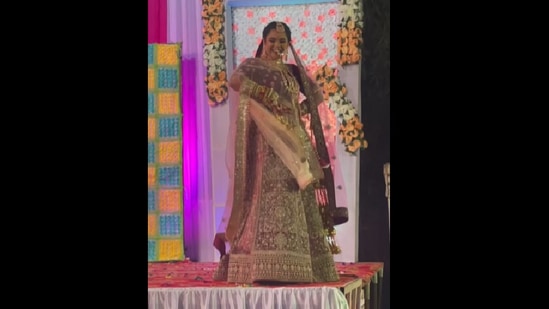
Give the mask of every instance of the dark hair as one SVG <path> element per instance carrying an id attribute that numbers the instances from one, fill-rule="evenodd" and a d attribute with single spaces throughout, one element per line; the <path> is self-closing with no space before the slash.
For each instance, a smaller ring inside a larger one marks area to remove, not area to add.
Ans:
<path id="1" fill-rule="evenodd" d="M 258 47 L 255 57 L 260 58 L 262 52 L 263 46 L 263 42 L 264 40 L 272 29 L 276 29 L 277 23 L 281 23 L 284 27 L 286 35 L 288 39 L 288 42 L 291 46 L 291 33 L 290 29 L 286 23 L 282 22 L 272 21 L 263 29 L 262 40 Z M 301 92 L 304 93 L 304 89 L 300 74 L 299 75 L 299 70 L 297 66 L 293 64 L 287 64 L 291 70 L 292 73 L 297 80 Z"/>
<path id="2" fill-rule="evenodd" d="M 287 24 L 283 22 L 276 21 L 272 21 L 263 29 L 262 38 L 262 40 L 258 47 L 255 57 L 258 58 L 260 57 L 262 52 L 263 46 L 263 42 L 271 30 L 276 29 L 278 23 L 282 24 L 284 27 L 286 36 L 287 36 L 289 44 L 291 44 L 291 31 Z"/>

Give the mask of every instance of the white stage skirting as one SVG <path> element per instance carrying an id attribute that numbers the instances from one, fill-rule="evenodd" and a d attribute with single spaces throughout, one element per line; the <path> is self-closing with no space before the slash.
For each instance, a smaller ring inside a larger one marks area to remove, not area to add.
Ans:
<path id="1" fill-rule="evenodd" d="M 315 309 L 348 309 L 349 305 L 342 291 L 335 287 L 293 287 L 256 287 L 210 288 L 192 287 L 190 288 L 148 288 L 149 309 L 215 309 L 219 308 L 242 309 L 304 309 L 308 308 Z"/>
<path id="2" fill-rule="evenodd" d="M 383 263 L 375 262 L 343 263 L 335 263 L 340 277 L 339 282 L 311 283 L 301 283 L 278 285 L 255 284 L 247 285 L 217 281 L 212 280 L 212 273 L 218 263 L 203 262 L 177 261 L 165 263 L 149 263 L 148 270 L 148 295 L 149 309 L 212 309 L 223 308 L 238 309 L 243 308 L 250 309 L 263 308 L 267 309 L 276 308 L 284 309 L 288 308 L 335 309 L 347 308 L 352 309 L 380 309 L 381 289 L 381 280 L 383 276 Z"/>

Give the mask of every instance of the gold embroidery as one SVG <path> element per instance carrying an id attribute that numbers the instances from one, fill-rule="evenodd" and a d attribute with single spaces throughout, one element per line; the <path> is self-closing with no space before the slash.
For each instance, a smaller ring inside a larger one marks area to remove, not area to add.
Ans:
<path id="1" fill-rule="evenodd" d="M 255 82 L 245 80 L 240 89 L 239 115 L 235 149 L 235 180 L 233 209 L 226 235 L 230 240 L 231 248 L 229 253 L 222 258 L 214 274 L 214 279 L 242 283 L 250 283 L 260 281 L 303 282 L 325 282 L 338 280 L 333 258 L 328 245 L 313 186 L 300 190 L 294 177 L 259 131 L 256 124 L 248 117 L 248 98 L 252 97 L 267 108 L 301 140 L 312 171 L 316 169 L 322 173 L 311 142 L 300 121 L 299 102 L 299 85 L 286 65 L 280 65 L 257 58 L 248 60 L 238 70 Z"/>

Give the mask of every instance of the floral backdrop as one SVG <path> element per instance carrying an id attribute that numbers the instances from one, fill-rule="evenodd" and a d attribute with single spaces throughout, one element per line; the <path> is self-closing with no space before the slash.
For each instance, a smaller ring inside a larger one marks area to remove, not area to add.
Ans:
<path id="1" fill-rule="evenodd" d="M 263 28 L 270 22 L 274 20 L 286 22 L 292 33 L 292 42 L 299 57 L 310 72 L 315 72 L 321 65 L 336 66 L 337 38 L 338 25 L 340 21 L 339 14 L 339 3 L 323 3 L 321 4 L 297 5 L 246 7 L 232 8 L 233 51 L 234 63 L 238 66 L 246 57 L 254 57 L 258 46 L 261 41 Z M 289 56 L 289 62 L 293 62 L 293 58 Z"/>
<path id="2" fill-rule="evenodd" d="M 319 114 L 324 124 L 324 133 L 327 143 L 332 143 L 338 135 L 347 152 L 353 154 L 362 148 L 366 148 L 368 144 L 364 137 L 363 125 L 350 99 L 346 97 L 346 86 L 339 80 L 337 65 L 359 64 L 362 41 L 362 4 L 360 0 L 345 0 L 329 3 L 239 7 L 233 7 L 230 12 L 225 12 L 224 0 L 202 0 L 203 6 L 202 10 L 204 47 L 203 51 L 204 65 L 207 69 L 207 76 L 205 80 L 210 105 L 215 106 L 225 102 L 228 96 L 226 58 L 232 56 L 235 67 L 248 57 L 254 57 L 262 38 L 262 30 L 271 20 L 284 21 L 292 31 L 292 42 L 299 57 L 309 72 L 324 90 L 325 102 L 319 106 Z M 223 38 L 225 14 L 232 14 L 232 38 Z M 226 51 L 226 39 L 231 39 L 234 47 L 232 51 Z M 288 62 L 295 63 L 290 52 Z M 333 150 L 333 145 L 328 145 L 329 149 Z M 335 126 L 339 123 L 339 129 Z"/>
<path id="3" fill-rule="evenodd" d="M 240 7 L 231 9 L 232 19 L 233 63 L 237 66 L 247 58 L 255 56 L 258 46 L 261 42 L 263 29 L 271 20 L 284 21 L 289 27 L 292 33 L 292 42 L 298 56 L 309 72 L 323 88 L 326 101 L 319 106 L 319 114 L 324 124 L 324 133 L 330 152 L 334 151 L 333 143 L 338 135 L 344 144 L 347 152 L 354 153 L 361 148 L 367 148 L 367 143 L 364 137 L 363 126 L 350 100 L 346 96 L 346 87 L 339 81 L 337 66 L 341 50 L 338 46 L 338 38 L 341 32 L 342 13 L 351 5 L 342 5 L 338 3 L 320 3 L 318 4 L 270 6 L 246 7 Z M 292 53 L 289 52 L 288 62 L 294 63 Z M 335 125 L 339 122 L 340 126 Z"/>

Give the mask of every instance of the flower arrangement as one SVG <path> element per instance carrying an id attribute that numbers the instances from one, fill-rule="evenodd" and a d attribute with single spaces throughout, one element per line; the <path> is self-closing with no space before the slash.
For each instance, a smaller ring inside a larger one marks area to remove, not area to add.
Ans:
<path id="1" fill-rule="evenodd" d="M 341 20 L 338 25 L 339 29 L 337 33 L 338 42 L 337 49 L 338 61 L 340 65 L 358 64 L 361 58 L 362 38 L 363 20 L 362 22 L 363 13 L 361 0 L 341 0 L 340 11 Z"/>
<path id="2" fill-rule="evenodd" d="M 226 70 L 226 50 L 224 34 L 225 13 L 224 0 L 202 0 L 203 37 L 204 41 L 203 55 L 204 65 L 207 69 L 207 75 L 205 82 L 210 105 L 214 106 L 224 103 L 228 96 L 228 86 Z M 339 130 L 339 135 L 348 153 L 355 154 L 360 148 L 367 148 L 368 144 L 364 137 L 363 125 L 349 98 L 346 97 L 347 89 L 345 85 L 341 83 L 337 74 L 337 70 L 331 68 L 328 64 L 325 64 L 316 71 L 316 81 L 323 89 L 324 97 L 330 108 L 335 114 L 340 125 Z M 357 64 L 361 58 L 363 20 L 362 0 L 340 0 L 340 13 L 341 19 L 338 25 L 339 29 L 336 34 L 338 39 L 337 52 L 337 59 L 340 65 Z"/>
<path id="3" fill-rule="evenodd" d="M 204 44 L 203 51 L 204 66 L 207 68 L 207 75 L 205 81 L 208 97 L 208 105 L 215 106 L 222 103 L 227 99 L 228 93 L 226 70 L 226 50 L 224 34 L 225 12 L 223 0 L 202 0 L 203 37 Z"/>
<path id="4" fill-rule="evenodd" d="M 228 95 L 228 91 L 226 69 L 226 48 L 224 35 L 225 11 L 224 0 L 202 0 L 202 18 L 204 23 L 203 30 L 204 48 L 203 52 L 204 56 L 204 66 L 207 67 L 207 76 L 205 80 L 210 105 L 215 106 L 225 102 Z M 338 40 L 337 49 L 337 60 L 340 65 L 357 64 L 361 59 L 363 19 L 363 5 L 361 0 L 340 0 L 339 11 L 341 18 L 338 25 L 339 29 L 336 34 Z"/>
<path id="5" fill-rule="evenodd" d="M 364 137 L 363 125 L 350 99 L 346 97 L 347 89 L 345 85 L 341 83 L 336 69 L 333 69 L 326 64 L 317 70 L 315 74 L 315 78 L 318 84 L 323 90 L 324 98 L 328 103 L 329 107 L 335 114 L 340 124 L 339 131 L 339 136 L 345 146 L 345 150 L 352 154 L 356 153 L 360 148 L 367 148 L 368 144 Z"/>

